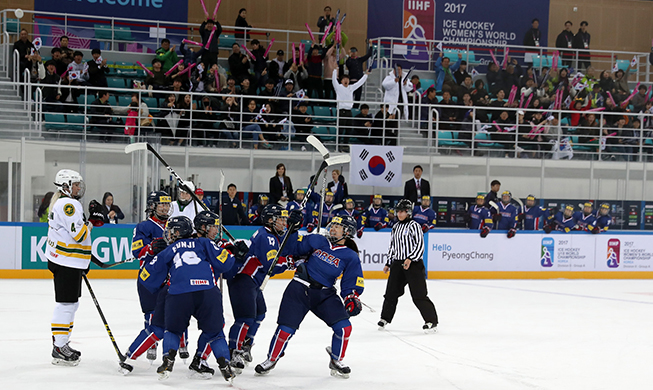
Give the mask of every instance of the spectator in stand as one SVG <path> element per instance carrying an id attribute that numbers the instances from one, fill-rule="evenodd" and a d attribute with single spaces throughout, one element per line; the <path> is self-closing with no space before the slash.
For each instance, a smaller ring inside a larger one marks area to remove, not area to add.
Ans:
<path id="1" fill-rule="evenodd" d="M 512 87 L 515 86 L 519 87 L 520 83 L 520 79 L 522 75 L 522 69 L 517 60 L 518 59 L 511 59 L 508 56 L 509 65 L 507 65 L 506 69 L 503 73 L 502 79 L 505 90 L 511 90 Z"/>
<path id="2" fill-rule="evenodd" d="M 439 104 L 439 100 L 437 97 L 437 92 L 435 87 L 429 87 L 426 91 L 425 97 L 422 99 L 421 114 L 421 129 L 428 129 L 428 124 L 429 112 L 433 107 L 430 106 Z M 434 114 L 433 119 L 434 123 L 437 119 L 437 118 Z M 428 136 L 427 132 L 423 132 L 423 135 Z"/>
<path id="3" fill-rule="evenodd" d="M 186 48 L 186 43 L 182 42 L 180 46 L 180 52 L 183 57 L 183 64 L 187 67 L 192 64 L 198 64 L 200 59 L 207 50 L 202 47 L 198 49 L 191 47 Z"/>
<path id="4" fill-rule="evenodd" d="M 398 126 L 397 115 L 400 111 L 395 108 L 395 114 L 391 114 L 389 111 L 389 105 L 383 104 L 375 116 L 373 126 L 371 133 L 374 144 L 381 145 L 397 145 L 397 130 Z"/>
<path id="5" fill-rule="evenodd" d="M 335 91 L 333 85 L 333 71 L 338 69 L 338 63 L 336 50 L 336 46 L 332 45 L 327 51 L 326 56 L 323 61 L 324 69 L 324 78 L 323 76 L 324 84 L 324 95 L 325 99 L 336 99 Z M 344 58 L 344 49 L 341 52 L 341 58 Z"/>
<path id="6" fill-rule="evenodd" d="M 533 81 L 533 84 L 536 85 L 537 83 L 537 77 L 534 70 L 532 66 L 528 66 L 525 73 L 522 74 L 520 78 L 519 86 L 523 88 L 529 80 Z"/>
<path id="7" fill-rule="evenodd" d="M 462 82 L 459 87 L 458 96 L 457 94 L 459 102 L 461 100 L 463 95 L 468 94 L 471 99 L 472 94 L 475 89 L 475 87 L 472 81 L 472 79 L 471 75 L 467 74 Z"/>
<path id="8" fill-rule="evenodd" d="M 59 76 L 63 75 L 67 68 L 68 63 L 67 65 L 62 59 L 62 52 L 60 48 L 55 48 L 51 49 L 52 60 L 55 64 L 56 72 Z"/>
<path id="9" fill-rule="evenodd" d="M 308 77 L 306 85 L 307 87 L 307 94 L 310 100 L 313 98 L 313 93 L 316 93 L 318 99 L 324 99 L 324 90 L 322 76 L 322 62 L 326 55 L 326 52 L 316 43 L 312 48 L 307 60 L 307 67 Z"/>
<path id="10" fill-rule="evenodd" d="M 112 108 L 108 101 L 110 96 L 109 92 L 106 90 L 102 90 L 98 92 L 98 97 L 91 105 L 88 110 L 88 113 L 90 117 L 90 124 L 98 129 L 100 134 L 104 134 L 100 138 L 100 142 L 109 142 L 111 138 L 107 135 L 114 133 L 114 129 L 116 124 L 113 118 L 113 113 Z"/>
<path id="11" fill-rule="evenodd" d="M 276 106 L 278 100 L 273 98 L 277 96 L 275 90 L 275 85 L 274 80 L 268 79 L 265 84 L 265 88 L 261 90 L 258 94 L 259 96 L 264 97 L 263 99 L 259 99 L 258 104 L 262 106 L 267 103 L 269 103 Z M 264 99 L 268 97 L 271 99 Z"/>
<path id="12" fill-rule="evenodd" d="M 411 179 L 405 182 L 404 189 L 404 194 L 403 198 L 408 199 L 415 204 L 416 204 L 418 200 L 422 198 L 422 196 L 430 196 L 430 184 L 426 179 L 422 179 L 423 169 L 421 165 L 416 165 L 413 169 L 414 178 Z M 415 199 L 414 203 L 412 199 Z"/>
<path id="13" fill-rule="evenodd" d="M 222 120 L 219 125 L 220 132 L 227 138 L 231 148 L 237 148 L 238 146 L 237 142 L 239 137 L 241 118 L 241 110 L 234 96 L 229 95 L 225 99 L 221 109 L 222 116 Z"/>
<path id="14" fill-rule="evenodd" d="M 490 102 L 489 94 L 487 90 L 483 81 L 479 79 L 474 83 L 474 89 L 471 93 L 471 97 L 474 104 L 480 106 L 486 105 Z"/>
<path id="15" fill-rule="evenodd" d="M 471 82 L 471 76 L 467 71 L 467 62 L 464 60 L 462 60 L 459 67 L 454 73 L 454 77 L 456 81 L 457 84 L 460 85 L 464 83 L 466 77 L 470 76 L 470 84 Z"/>
<path id="16" fill-rule="evenodd" d="M 615 75 L 614 85 L 616 93 L 617 94 L 613 93 L 615 101 L 619 104 L 625 100 L 630 94 L 630 89 L 628 84 L 628 80 L 632 67 L 629 67 L 626 72 L 620 69 Z"/>
<path id="17" fill-rule="evenodd" d="M 515 124 L 515 121 L 510 119 L 508 111 L 501 111 L 499 118 L 494 121 L 495 114 L 493 114 L 493 119 L 494 125 L 490 129 L 492 142 L 494 141 L 502 145 L 502 149 L 506 150 L 514 148 L 515 134 L 514 128 Z M 507 150 L 505 153 L 505 157 L 509 157 Z"/>
<path id="18" fill-rule="evenodd" d="M 82 62 L 83 54 L 81 51 L 74 51 L 74 60 L 68 67 L 66 78 L 68 85 L 73 86 L 83 86 L 88 85 L 88 71 L 87 64 Z M 72 89 L 69 89 L 69 92 L 64 100 L 66 104 L 64 107 L 64 111 L 69 112 L 73 112 L 77 111 L 77 105 L 76 101 L 77 97 L 83 94 L 84 90 L 80 88 L 76 88 Z"/>
<path id="19" fill-rule="evenodd" d="M 189 135 L 189 130 L 188 130 L 191 126 L 191 117 L 196 117 L 191 113 L 197 109 L 196 103 L 194 103 L 190 94 L 185 94 L 182 99 L 180 99 L 178 103 L 179 115 L 179 121 L 177 126 L 177 130 L 175 134 L 175 138 L 177 139 L 177 146 L 185 146 Z"/>
<path id="20" fill-rule="evenodd" d="M 49 219 L 49 208 L 51 201 L 52 197 L 55 193 L 51 191 L 46 193 L 42 200 L 38 210 L 37 213 L 38 219 L 39 217 L 39 222 L 43 223 L 47 223 Z"/>
<path id="21" fill-rule="evenodd" d="M 100 49 L 93 49 L 91 52 L 93 59 L 88 61 L 89 84 L 93 86 L 100 87 L 108 87 L 107 83 L 106 76 L 110 71 L 107 65 L 107 60 L 102 58 Z"/>
<path id="22" fill-rule="evenodd" d="M 353 136 L 358 138 L 359 142 L 363 144 L 372 144 L 371 134 L 371 130 L 373 125 L 373 118 L 369 111 L 369 106 L 366 104 L 361 104 L 360 108 L 360 112 L 354 117 L 353 122 Z"/>
<path id="23" fill-rule="evenodd" d="M 306 143 L 306 139 L 311 132 L 314 125 L 312 116 L 307 113 L 308 105 L 307 101 L 301 101 L 298 106 L 293 116 L 293 120 L 294 126 L 296 130 L 296 141 L 303 144 Z M 303 151 L 306 149 L 304 145 L 301 146 Z"/>
<path id="24" fill-rule="evenodd" d="M 176 87 L 175 90 L 188 91 L 190 90 L 190 79 L 189 74 L 186 70 L 186 67 L 182 62 L 169 76 L 168 80 L 174 85 L 176 81 L 179 81 L 178 90 Z"/>
<path id="25" fill-rule="evenodd" d="M 245 8 L 241 8 L 239 11 L 238 16 L 235 22 L 236 31 L 235 32 L 235 38 L 240 41 L 244 44 L 251 39 L 248 30 L 252 28 L 248 23 L 246 19 L 247 15 L 247 12 Z"/>
<path id="26" fill-rule="evenodd" d="M 600 73 L 598 84 L 600 87 L 602 92 L 605 99 L 607 99 L 607 92 L 610 92 L 613 96 L 616 92 L 615 86 L 614 81 L 611 74 L 605 70 Z"/>
<path id="27" fill-rule="evenodd" d="M 262 143 L 262 148 L 271 149 L 272 147 L 268 142 L 263 135 L 261 128 L 257 122 L 259 113 L 255 99 L 250 99 L 247 104 L 247 106 L 242 115 L 244 138 L 251 134 L 254 142 L 253 145 L 254 149 L 258 149 L 259 143 Z"/>
<path id="28" fill-rule="evenodd" d="M 293 107 L 294 107 L 292 98 L 295 97 L 295 93 L 293 91 L 294 87 L 294 83 L 292 79 L 287 79 L 284 83 L 284 88 L 279 92 L 279 96 L 290 98 L 291 99 L 285 99 L 279 100 L 277 106 L 279 111 L 284 114 L 287 114 L 291 112 Z"/>
<path id="29" fill-rule="evenodd" d="M 574 34 L 571 30 L 573 23 L 570 21 L 565 21 L 565 29 L 557 36 L 556 41 L 556 48 L 565 49 L 572 49 L 573 47 Z M 574 56 L 574 52 L 569 50 L 560 50 L 560 53 L 563 60 L 563 66 L 571 68 Z"/>
<path id="30" fill-rule="evenodd" d="M 168 87 L 171 92 L 181 93 L 179 92 L 186 92 L 189 90 L 185 89 L 184 90 L 183 84 L 181 79 L 174 79 L 172 82 L 172 86 Z"/>
<path id="31" fill-rule="evenodd" d="M 229 67 L 231 74 L 234 78 L 240 82 L 244 79 L 250 77 L 249 68 L 250 70 L 250 63 L 248 57 L 243 52 L 242 54 L 240 46 L 237 42 L 232 45 L 232 53 L 228 59 Z"/>
<path id="32" fill-rule="evenodd" d="M 171 45 L 169 39 L 163 39 L 161 42 L 161 47 L 156 50 L 156 58 L 160 60 L 162 64 L 162 69 L 164 73 L 171 69 L 179 60 L 177 55 L 175 51 L 176 45 Z"/>
<path id="33" fill-rule="evenodd" d="M 407 93 L 412 90 L 412 85 L 403 74 L 401 64 L 396 64 L 394 69 L 385 78 L 382 83 L 383 88 L 385 89 L 384 102 L 387 107 L 387 116 L 392 116 L 394 120 L 399 116 L 404 118 L 408 118 L 408 106 Z M 399 115 L 400 107 L 404 110 Z M 398 74 L 394 74 L 396 70 Z"/>
<path id="34" fill-rule="evenodd" d="M 212 65 L 218 63 L 219 42 L 219 38 L 222 33 L 222 27 L 220 23 L 212 19 L 208 19 L 200 25 L 199 31 L 202 41 L 203 47 L 207 47 L 208 40 L 215 28 L 215 32 L 209 46 L 208 51 L 205 50 L 202 56 L 202 62 L 204 66 L 204 69 L 210 69 Z"/>
<path id="35" fill-rule="evenodd" d="M 306 69 L 302 63 L 299 67 L 296 63 L 292 63 L 289 68 L 287 72 L 282 76 L 286 79 L 293 80 L 293 86 L 294 84 L 293 93 L 298 92 L 302 87 L 305 83 L 308 78 L 308 73 Z"/>
<path id="36" fill-rule="evenodd" d="M 22 83 L 24 76 L 24 70 L 30 68 L 31 62 L 29 58 L 31 54 L 31 50 L 34 49 L 34 45 L 32 43 L 28 38 L 28 33 L 26 29 L 21 29 L 19 34 L 19 38 L 14 44 L 11 53 L 17 50 L 19 55 L 19 79 Z"/>
<path id="37" fill-rule="evenodd" d="M 141 101 L 140 94 L 134 92 L 131 97 L 131 102 L 137 104 L 138 108 L 138 116 L 140 123 L 141 127 L 147 126 L 151 126 L 152 122 L 152 118 L 149 112 L 149 108 L 145 102 Z"/>
<path id="38" fill-rule="evenodd" d="M 167 88 L 167 78 L 162 68 L 162 62 L 157 58 L 152 60 L 152 70 L 153 75 L 149 75 L 146 77 L 145 84 L 149 89 L 160 90 Z"/>
<path id="39" fill-rule="evenodd" d="M 633 106 L 633 112 L 639 113 L 645 111 L 645 108 L 648 96 L 647 95 L 647 87 L 644 85 L 640 85 L 638 89 L 638 93 L 629 101 Z"/>
<path id="40" fill-rule="evenodd" d="M 62 111 L 61 100 L 61 93 L 59 89 L 59 83 L 61 80 L 60 76 L 56 72 L 56 66 L 54 60 L 50 60 L 45 63 L 46 73 L 44 78 L 40 80 L 40 84 L 49 85 L 49 86 L 43 88 L 43 99 L 45 103 L 43 109 L 45 112 L 58 112 Z"/>
<path id="41" fill-rule="evenodd" d="M 278 66 L 278 73 L 277 73 L 279 77 L 283 77 L 284 72 L 283 69 L 286 63 L 284 59 L 284 55 L 285 55 L 284 51 L 280 49 L 281 50 L 277 50 L 277 54 L 276 52 L 277 57 L 271 61 L 275 62 Z"/>
<path id="42" fill-rule="evenodd" d="M 69 38 L 66 36 L 62 36 L 60 39 L 60 49 L 62 54 L 62 58 L 63 62 L 67 65 L 74 61 L 74 52 L 73 50 L 69 48 L 68 43 L 69 45 Z"/>
<path id="43" fill-rule="evenodd" d="M 458 70 L 462 62 L 462 54 L 458 52 L 458 59 L 456 63 L 450 66 L 450 59 L 444 56 L 444 52 L 440 52 L 439 58 L 436 61 L 434 66 L 435 68 L 436 90 L 441 91 L 448 91 L 452 94 L 456 94 L 458 89 L 458 84 L 452 73 Z"/>
<path id="44" fill-rule="evenodd" d="M 524 37 L 523 42 L 523 46 L 540 47 L 541 37 L 541 33 L 539 29 L 539 20 L 536 18 L 532 20 L 532 24 L 531 29 L 528 30 Z"/>
<path id="45" fill-rule="evenodd" d="M 242 225 L 248 225 L 249 223 L 245 210 L 245 206 L 237 196 L 237 188 L 235 184 L 231 183 L 227 187 L 227 192 L 222 194 L 221 204 L 222 202 L 222 211 L 223 225 L 231 226 Z M 215 212 L 219 214 L 220 210 L 220 204 L 217 204 Z"/>
<path id="46" fill-rule="evenodd" d="M 265 50 L 257 39 L 253 39 L 250 43 L 251 47 L 251 52 L 254 56 L 253 62 L 254 72 L 255 73 L 254 78 L 256 86 L 264 86 L 268 78 L 267 61 L 267 57 L 264 58 Z"/>
<path id="47" fill-rule="evenodd" d="M 371 55 L 371 48 L 367 47 L 367 52 L 363 57 L 358 57 L 358 51 L 356 47 L 350 47 L 350 55 L 345 62 L 345 66 L 346 66 L 349 72 L 350 82 L 354 84 L 363 77 L 365 72 L 367 69 L 367 62 Z M 362 89 L 358 89 L 354 91 L 354 100 L 358 103 L 361 99 Z M 358 104 L 354 104 L 354 108 L 358 108 Z"/>
<path id="48" fill-rule="evenodd" d="M 340 136 L 344 136 L 341 141 L 346 144 L 350 143 L 348 135 L 352 133 L 351 127 L 352 123 L 351 122 L 352 114 L 351 110 L 353 106 L 353 95 L 356 90 L 362 87 L 367 79 L 368 73 L 366 72 L 359 81 L 352 85 L 350 85 L 349 75 L 342 75 L 340 84 L 338 81 L 338 70 L 337 68 L 332 71 L 332 82 L 338 102 L 339 121 L 338 126 Z"/>
<path id="49" fill-rule="evenodd" d="M 209 138 L 212 138 L 212 134 L 207 132 L 206 130 L 213 129 L 213 124 L 217 121 L 218 117 L 217 113 L 219 104 L 218 101 L 213 99 L 207 95 L 202 97 L 201 107 L 193 117 L 194 119 L 194 125 L 192 129 L 193 146 L 214 146 L 213 142 L 209 142 Z"/>
<path id="50" fill-rule="evenodd" d="M 276 167 L 276 174 L 269 180 L 269 192 L 270 204 L 280 204 L 285 207 L 288 202 L 292 197 L 294 193 L 291 180 L 286 174 L 286 169 L 284 163 L 279 163 Z"/>
<path id="51" fill-rule="evenodd" d="M 231 94 L 235 95 L 238 94 L 238 90 L 236 84 L 236 80 L 231 76 L 229 76 L 227 80 L 227 84 L 223 86 L 222 90 L 219 92 L 222 94 Z M 224 101 L 227 97 L 226 96 L 222 96 L 222 100 Z"/>
<path id="52" fill-rule="evenodd" d="M 324 16 L 320 16 L 318 19 L 317 26 L 319 29 L 320 35 L 319 33 L 320 38 L 324 33 L 327 26 L 332 23 L 335 25 L 336 21 L 334 20 L 336 19 L 331 16 L 331 11 L 332 11 L 330 6 L 326 6 L 325 8 L 324 6 Z"/>
<path id="53" fill-rule="evenodd" d="M 488 69 L 486 76 L 488 84 L 490 94 L 496 95 L 499 90 L 505 90 L 505 85 L 503 79 L 503 73 L 497 64 L 493 62 L 489 64 Z"/>
<path id="54" fill-rule="evenodd" d="M 338 204 L 342 203 L 344 199 L 349 197 L 347 184 L 344 177 L 339 169 L 334 169 L 332 172 L 332 180 L 327 185 L 327 189 L 334 193 L 334 204 Z"/>
<path id="55" fill-rule="evenodd" d="M 591 67 L 590 51 L 589 53 L 590 46 L 590 42 L 591 36 L 587 31 L 588 21 L 582 21 L 578 33 L 574 37 L 573 44 L 573 48 L 579 50 L 578 55 L 578 69 Z"/>
<path id="56" fill-rule="evenodd" d="M 177 131 L 179 123 L 181 110 L 179 106 L 180 103 L 177 98 L 178 94 L 170 92 L 160 106 L 161 111 L 160 112 L 161 119 L 158 120 L 157 125 L 157 129 L 163 139 L 164 138 L 167 140 L 161 141 L 165 144 L 172 146 L 175 144 L 175 139 L 177 136 Z"/>
<path id="57" fill-rule="evenodd" d="M 124 219 L 124 214 L 118 206 L 114 204 L 114 199 L 112 193 L 106 191 L 103 196 L 102 204 L 105 206 L 102 208 L 104 217 L 104 224 L 117 224 L 119 220 Z"/>
<path id="58" fill-rule="evenodd" d="M 592 91 L 587 95 L 587 99 L 591 101 L 592 105 L 592 108 L 596 108 L 603 107 L 604 105 L 604 99 L 603 95 L 601 91 L 601 86 L 597 83 L 595 83 L 592 87 Z"/>
<path id="59" fill-rule="evenodd" d="M 458 110 L 456 107 L 457 105 L 453 102 L 450 91 L 444 91 L 442 95 L 442 100 L 438 104 L 441 106 L 437 109 L 440 111 L 440 129 L 445 130 L 456 130 L 458 127 L 456 123 L 458 120 Z"/>

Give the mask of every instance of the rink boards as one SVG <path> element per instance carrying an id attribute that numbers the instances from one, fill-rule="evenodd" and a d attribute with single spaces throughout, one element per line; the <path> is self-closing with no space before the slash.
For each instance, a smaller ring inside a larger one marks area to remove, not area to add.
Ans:
<path id="1" fill-rule="evenodd" d="M 435 229 L 426 234 L 424 259 L 430 279 L 497 279 L 604 278 L 608 279 L 627 278 L 637 279 L 653 277 L 653 233 L 643 232 L 612 232 L 593 235 L 583 232 L 562 233 L 520 232 L 511 239 L 506 238 L 506 232 L 494 231 L 483 240 L 476 231 L 445 229 Z M 48 225 L 39 223 L 2 223 L 0 227 L 0 246 L 3 251 L 0 261 L 0 278 L 50 278 L 44 251 Z M 93 253 L 99 260 L 110 264 L 131 257 L 131 240 L 135 225 L 124 224 L 93 228 Z M 362 266 L 366 278 L 386 278 L 381 269 L 386 262 L 390 232 L 388 228 L 378 232 L 368 229 L 361 239 L 356 239 L 359 249 Z M 93 271 L 88 275 L 97 278 L 136 278 L 138 261 L 121 265 L 105 271 L 92 264 Z M 229 227 L 229 231 L 237 238 L 248 239 L 256 229 L 249 227 Z M 277 277 L 291 278 L 292 273 L 285 273 Z"/>

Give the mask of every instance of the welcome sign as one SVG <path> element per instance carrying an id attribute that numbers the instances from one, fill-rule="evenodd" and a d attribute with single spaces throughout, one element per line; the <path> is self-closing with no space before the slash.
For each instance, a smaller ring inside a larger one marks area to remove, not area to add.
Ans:
<path id="1" fill-rule="evenodd" d="M 109 17 L 143 19 L 154 21 L 158 20 L 163 21 L 188 22 L 188 0 L 34 0 L 34 7 L 35 11 L 42 11 L 64 13 L 89 15 L 90 19 L 94 16 L 105 16 Z"/>

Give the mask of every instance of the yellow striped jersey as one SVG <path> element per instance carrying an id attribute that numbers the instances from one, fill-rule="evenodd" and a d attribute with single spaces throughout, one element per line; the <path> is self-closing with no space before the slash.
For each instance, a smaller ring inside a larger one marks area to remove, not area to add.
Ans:
<path id="1" fill-rule="evenodd" d="M 48 260 L 60 265 L 72 268 L 85 269 L 89 266 L 91 255 L 92 243 L 90 230 L 84 220 L 82 204 L 77 200 L 66 197 L 62 197 L 56 201 L 49 214 L 49 222 L 48 237 L 46 247 L 46 256 Z"/>

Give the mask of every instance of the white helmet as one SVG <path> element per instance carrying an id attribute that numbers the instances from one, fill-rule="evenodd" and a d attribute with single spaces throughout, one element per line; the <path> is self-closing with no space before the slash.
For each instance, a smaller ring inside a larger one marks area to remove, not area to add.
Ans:
<path id="1" fill-rule="evenodd" d="M 183 185 L 184 183 L 192 193 L 193 192 L 195 191 L 195 186 L 192 181 L 183 181 Z M 184 190 L 180 185 L 179 189 L 180 191 L 184 191 Z"/>
<path id="2" fill-rule="evenodd" d="M 194 184 L 190 181 L 183 181 L 183 184 L 192 192 L 190 193 L 194 193 L 195 189 L 195 188 Z M 177 199 L 179 203 L 185 206 L 186 205 L 190 203 L 192 199 L 192 194 L 190 199 L 182 200 L 179 196 L 178 199 Z M 181 185 L 179 186 L 178 187 L 178 194 L 185 193 L 187 193 Z"/>
<path id="3" fill-rule="evenodd" d="M 63 169 L 56 173 L 54 184 L 58 187 L 62 194 L 76 199 L 80 199 L 84 196 L 85 190 L 85 184 L 81 175 L 76 171 L 68 169 Z M 74 197 L 71 192 L 73 183 L 79 183 L 80 190 L 78 192 Z"/>

